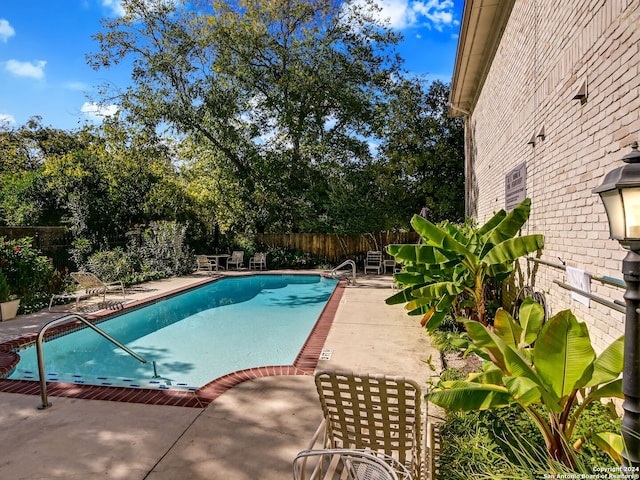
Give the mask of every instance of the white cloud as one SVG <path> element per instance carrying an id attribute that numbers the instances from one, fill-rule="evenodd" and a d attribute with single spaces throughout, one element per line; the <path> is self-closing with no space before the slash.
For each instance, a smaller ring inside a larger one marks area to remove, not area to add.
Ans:
<path id="1" fill-rule="evenodd" d="M 67 82 L 66 84 L 65 82 L 65 87 L 70 90 L 79 91 L 86 91 L 90 89 L 91 88 L 87 83 L 81 82 Z"/>
<path id="2" fill-rule="evenodd" d="M 452 0 L 430 0 L 426 2 L 415 1 L 411 3 L 411 8 L 416 12 L 417 16 L 422 16 L 427 19 L 429 24 L 438 30 L 442 30 L 443 26 L 447 26 L 456 24 L 453 17 L 453 9 L 454 5 Z"/>
<path id="3" fill-rule="evenodd" d="M 0 18 L 0 40 L 1 40 L 6 43 L 9 38 L 14 35 L 15 35 L 15 31 L 14 29 L 9 23 L 6 19 Z"/>
<path id="4" fill-rule="evenodd" d="M 12 115 L 0 113 L 0 125 L 7 125 L 16 124 L 15 119 Z"/>
<path id="5" fill-rule="evenodd" d="M 29 77 L 37 79 L 42 79 L 44 76 L 44 68 L 47 61 L 23 62 L 14 59 L 6 61 L 6 70 L 14 75 L 24 77 Z"/>
<path id="6" fill-rule="evenodd" d="M 378 5 L 381 10 L 379 13 L 380 18 L 388 21 L 391 28 L 398 29 L 403 29 L 418 26 L 424 26 L 441 30 L 446 26 L 456 25 L 459 23 L 454 18 L 453 12 L 454 4 L 452 0 L 428 0 L 424 1 L 412 0 L 378 0 Z M 365 6 L 358 0 L 353 2 L 357 6 Z"/>
<path id="7" fill-rule="evenodd" d="M 88 117 L 94 120 L 101 120 L 105 117 L 109 117 L 115 115 L 118 111 L 118 107 L 115 105 L 101 105 L 94 102 L 85 102 L 81 108 L 81 112 L 85 114 Z"/>
<path id="8" fill-rule="evenodd" d="M 121 3 L 121 0 L 102 0 L 102 5 L 107 8 L 111 10 L 111 11 L 114 16 L 121 17 L 125 15 L 125 11 Z"/>
<path id="9" fill-rule="evenodd" d="M 124 17 L 127 13 L 125 9 L 122 4 L 122 0 L 101 0 L 102 6 L 111 11 L 111 14 L 116 17 Z M 145 3 L 146 8 L 150 9 L 154 9 L 158 6 L 158 2 L 161 2 L 160 5 L 165 6 L 177 6 L 181 0 L 146 0 Z"/>

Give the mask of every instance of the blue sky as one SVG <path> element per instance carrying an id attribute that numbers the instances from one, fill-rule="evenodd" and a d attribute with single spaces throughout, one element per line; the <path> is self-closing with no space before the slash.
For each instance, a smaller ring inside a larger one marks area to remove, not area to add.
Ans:
<path id="1" fill-rule="evenodd" d="M 129 77 L 128 68 L 94 71 L 87 65 L 85 55 L 99 48 L 90 36 L 100 31 L 100 18 L 117 16 L 123 14 L 120 0 L 0 0 L 0 124 L 14 128 L 22 125 L 33 116 L 41 116 L 43 125 L 61 129 L 76 129 L 87 123 L 99 122 L 101 113 L 108 114 L 110 110 L 99 110 L 94 103 L 96 87 L 106 81 L 121 86 L 126 85 Z M 398 50 L 406 61 L 405 67 L 414 74 L 427 74 L 429 78 L 450 81 L 452 73 L 462 12 L 463 0 L 378 0 L 382 10 L 381 15 L 389 20 L 392 28 L 403 33 L 405 40 Z"/>

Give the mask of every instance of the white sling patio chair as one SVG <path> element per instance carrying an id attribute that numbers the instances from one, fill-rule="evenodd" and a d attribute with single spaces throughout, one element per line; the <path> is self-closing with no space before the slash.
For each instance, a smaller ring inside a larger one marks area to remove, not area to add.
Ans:
<path id="1" fill-rule="evenodd" d="M 252 257 L 250 258 L 249 263 L 249 269 L 256 269 L 261 270 L 266 269 L 266 253 L 257 253 Z"/>
<path id="2" fill-rule="evenodd" d="M 340 449 L 372 453 L 386 461 L 396 472 L 398 478 L 405 479 L 426 480 L 427 474 L 426 449 L 424 443 L 426 426 L 422 420 L 421 390 L 416 382 L 400 377 L 333 371 L 321 371 L 316 374 L 315 380 L 323 413 L 324 420 L 316 432 L 307 451 L 318 450 L 317 458 L 326 459 L 323 450 Z M 351 478 L 336 476 L 336 469 L 327 468 L 327 461 L 304 466 L 303 471 L 316 476 L 302 476 L 299 478 Z M 311 454 L 303 454 L 307 460 Z M 315 447 L 320 442 L 320 448 Z"/>
<path id="3" fill-rule="evenodd" d="M 229 269 L 233 266 L 237 269 L 238 269 L 244 266 L 244 251 L 233 251 L 231 256 L 228 260 L 227 263 L 227 268 Z"/>
<path id="4" fill-rule="evenodd" d="M 383 271 L 383 256 L 381 251 L 368 251 L 364 263 L 364 272 L 366 276 L 368 270 L 374 270 L 379 276 Z"/>
<path id="5" fill-rule="evenodd" d="M 216 260 L 212 259 L 205 255 L 196 255 L 197 269 L 199 271 L 212 271 L 217 270 L 218 265 Z"/>

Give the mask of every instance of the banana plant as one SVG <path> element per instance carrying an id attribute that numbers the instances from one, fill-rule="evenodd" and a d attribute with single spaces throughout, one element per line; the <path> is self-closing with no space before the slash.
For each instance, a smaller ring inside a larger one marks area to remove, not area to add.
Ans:
<path id="1" fill-rule="evenodd" d="M 545 238 L 540 234 L 517 236 L 528 219 L 531 205 L 530 199 L 526 199 L 508 213 L 502 209 L 480 228 L 465 229 L 449 224 L 437 226 L 417 215 L 412 218 L 411 225 L 422 238 L 422 244 L 388 245 L 387 250 L 403 267 L 403 272 L 394 275 L 394 280 L 403 287 L 401 291 L 386 300 L 387 305 L 405 303 L 410 315 L 423 315 L 423 323 L 429 331 L 435 329 L 450 311 L 450 307 L 461 298 L 466 299 L 465 307 L 470 307 L 469 317 L 484 325 L 488 323 L 486 297 L 489 280 L 501 281 L 513 272 L 515 259 L 542 249 Z"/>
<path id="2" fill-rule="evenodd" d="M 488 361 L 484 363 L 482 372 L 472 374 L 464 381 L 442 381 L 426 396 L 430 401 L 444 408 L 454 410 L 480 410 L 504 407 L 513 404 L 521 406 L 532 419 L 544 437 L 549 458 L 573 467 L 575 460 L 575 449 L 582 445 L 583 439 L 572 442 L 573 433 L 579 416 L 591 402 L 612 397 L 623 398 L 621 374 L 623 367 L 623 337 L 618 338 L 597 357 L 592 347 L 587 328 L 568 310 L 560 312 L 544 324 L 544 308 L 529 298 L 521 304 L 518 322 L 504 309 L 497 310 L 493 328 L 487 328 L 478 322 L 466 321 L 467 333 L 472 343 L 469 347 Z M 620 451 L 620 439 L 612 434 L 608 443 L 611 451 Z M 607 436 L 601 435 L 596 439 L 600 446 L 606 441 Z"/>

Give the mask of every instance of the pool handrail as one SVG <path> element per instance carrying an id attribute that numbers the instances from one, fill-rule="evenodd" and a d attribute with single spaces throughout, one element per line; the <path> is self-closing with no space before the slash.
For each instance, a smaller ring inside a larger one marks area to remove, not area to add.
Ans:
<path id="1" fill-rule="evenodd" d="M 42 345 L 45 332 L 50 328 L 54 326 L 68 321 L 74 318 L 78 319 L 87 326 L 95 331 L 106 339 L 111 342 L 142 363 L 147 363 L 147 360 L 137 354 L 103 330 L 98 327 L 80 315 L 74 313 L 50 321 L 44 324 L 39 330 L 36 342 L 36 347 L 40 385 L 42 404 L 37 407 L 41 410 L 53 406 L 47 399 L 47 390 L 44 365 L 44 357 L 42 349 Z"/>
<path id="2" fill-rule="evenodd" d="M 330 273 L 332 277 L 336 278 L 338 270 L 345 266 L 351 266 L 352 268 L 352 274 L 351 283 L 355 285 L 356 283 L 356 264 L 354 260 L 348 259 L 333 269 Z"/>

